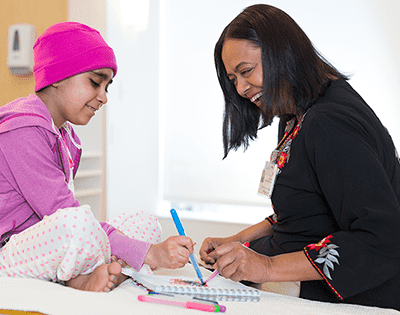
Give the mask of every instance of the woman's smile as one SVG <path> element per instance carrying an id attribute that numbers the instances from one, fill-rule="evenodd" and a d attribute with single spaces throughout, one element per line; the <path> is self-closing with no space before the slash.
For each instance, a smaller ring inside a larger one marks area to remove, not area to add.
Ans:
<path id="1" fill-rule="evenodd" d="M 254 95 L 254 96 L 250 98 L 250 101 L 256 105 L 259 106 L 261 101 L 261 97 L 263 94 L 263 92 L 260 92 Z"/>

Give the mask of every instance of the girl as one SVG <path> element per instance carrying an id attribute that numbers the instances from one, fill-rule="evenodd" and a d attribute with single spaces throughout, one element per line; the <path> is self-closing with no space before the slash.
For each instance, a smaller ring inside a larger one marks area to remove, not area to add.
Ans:
<path id="1" fill-rule="evenodd" d="M 270 5 L 255 5 L 247 8 L 225 28 L 215 47 L 215 62 L 218 76 L 225 98 L 225 112 L 223 129 L 225 157 L 231 149 L 248 146 L 250 141 L 257 137 L 257 130 L 270 124 L 275 115 L 280 118 L 279 143 L 264 167 L 259 193 L 270 196 L 275 214 L 257 224 L 227 238 L 207 238 L 199 251 L 205 262 L 214 263 L 221 275 L 234 280 L 246 280 L 258 284 L 270 281 L 301 281 L 300 297 L 322 301 L 351 303 L 400 309 L 400 299 L 396 293 L 400 288 L 400 247 L 396 241 L 400 236 L 400 164 L 390 136 L 372 110 L 347 82 L 347 78 L 319 55 L 306 35 L 286 13 Z M 240 245 L 246 241 L 251 241 L 250 249 Z"/>
<path id="2" fill-rule="evenodd" d="M 70 123 L 84 126 L 107 101 L 107 91 L 118 69 L 113 51 L 105 42 L 98 31 L 79 23 L 67 22 L 54 25 L 38 38 L 34 46 L 34 56 L 35 94 L 14 101 L 0 108 L 0 276 L 19 277 L 30 277 L 55 281 L 65 281 L 66 285 L 79 289 L 91 291 L 110 291 L 127 278 L 121 272 L 121 264 L 125 263 L 139 271 L 144 266 L 174 268 L 182 267 L 186 264 L 193 249 L 193 241 L 189 238 L 181 236 L 172 237 L 160 243 L 161 231 L 158 221 L 154 217 L 140 213 L 131 216 L 125 215 L 100 223 L 94 217 L 89 206 L 80 204 L 74 197 L 73 179 L 77 170 L 82 151 L 79 140 Z"/>

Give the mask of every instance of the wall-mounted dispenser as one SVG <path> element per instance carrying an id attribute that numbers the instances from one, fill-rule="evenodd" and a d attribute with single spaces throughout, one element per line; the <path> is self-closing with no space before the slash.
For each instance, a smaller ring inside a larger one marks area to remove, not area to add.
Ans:
<path id="1" fill-rule="evenodd" d="M 28 24 L 16 24 L 10 26 L 8 30 L 8 49 L 7 64 L 10 72 L 14 75 L 18 75 L 25 76 L 31 74 L 32 72 L 34 62 L 33 55 L 33 46 L 35 41 L 36 35 L 35 26 Z"/>

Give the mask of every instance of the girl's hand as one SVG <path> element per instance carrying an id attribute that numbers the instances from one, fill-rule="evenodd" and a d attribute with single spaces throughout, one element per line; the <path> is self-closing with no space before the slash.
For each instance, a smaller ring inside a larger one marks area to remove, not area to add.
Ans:
<path id="1" fill-rule="evenodd" d="M 145 260 L 145 263 L 152 267 L 161 267 L 170 269 L 181 268 L 185 266 L 189 261 L 189 255 L 193 253 L 195 242 L 188 237 L 184 236 L 171 236 L 166 240 L 158 244 L 152 245 L 149 250 Z"/>
<path id="2" fill-rule="evenodd" d="M 216 247 L 208 256 L 215 261 L 214 268 L 219 270 L 219 274 L 234 281 L 247 280 L 256 283 L 262 283 L 267 281 L 271 263 L 270 257 L 259 254 L 237 242 L 232 242 Z"/>

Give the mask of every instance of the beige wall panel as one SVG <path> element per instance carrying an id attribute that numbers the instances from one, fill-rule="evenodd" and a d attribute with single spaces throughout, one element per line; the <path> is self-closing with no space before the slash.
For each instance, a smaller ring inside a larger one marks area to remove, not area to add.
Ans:
<path id="1" fill-rule="evenodd" d="M 8 27 L 13 24 L 28 23 L 34 25 L 37 33 L 37 37 L 45 31 L 50 25 L 60 22 L 67 21 L 68 15 L 68 0 L 0 0 L 1 7 L 0 14 L 0 106 L 1 106 L 17 98 L 26 96 L 34 92 L 34 81 L 33 74 L 26 77 L 18 77 L 10 74 L 7 65 L 7 55 Z"/>

